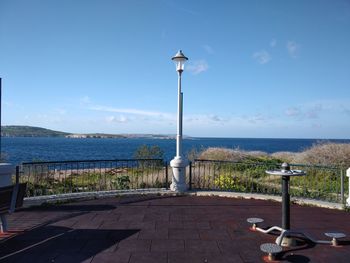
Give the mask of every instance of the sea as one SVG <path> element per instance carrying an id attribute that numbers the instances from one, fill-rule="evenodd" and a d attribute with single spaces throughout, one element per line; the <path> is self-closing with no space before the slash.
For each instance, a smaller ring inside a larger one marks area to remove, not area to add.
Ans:
<path id="1" fill-rule="evenodd" d="M 135 151 L 142 145 L 155 146 L 159 146 L 164 152 L 164 158 L 169 161 L 174 157 L 176 150 L 176 143 L 175 139 L 125 138 L 82 138 L 30 137 L 5 137 L 1 139 L 1 146 L 2 160 L 14 164 L 19 164 L 24 162 L 43 161 L 89 160 L 101 160 L 130 159 L 134 158 Z M 183 140 L 183 152 L 185 156 L 192 150 L 200 151 L 210 147 L 223 147 L 231 149 L 238 149 L 249 151 L 263 151 L 268 153 L 272 153 L 282 151 L 299 152 L 304 150 L 319 142 L 325 142 L 350 143 L 350 140 L 345 139 L 341 140 L 299 139 L 232 138 L 231 138 L 187 138 Z"/>

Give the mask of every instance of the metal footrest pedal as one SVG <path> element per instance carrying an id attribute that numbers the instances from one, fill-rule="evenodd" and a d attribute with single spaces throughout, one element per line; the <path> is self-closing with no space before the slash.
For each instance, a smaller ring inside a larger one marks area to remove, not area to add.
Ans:
<path id="1" fill-rule="evenodd" d="M 331 246 L 338 246 L 338 239 L 346 237 L 347 236 L 343 233 L 337 232 L 326 232 L 328 233 L 323 233 L 327 236 L 331 238 L 332 238 L 331 244 L 333 245 Z"/>
<path id="2" fill-rule="evenodd" d="M 248 217 L 247 222 L 253 225 L 252 226 L 250 229 L 254 231 L 256 231 L 256 229 L 258 225 L 258 223 L 261 223 L 265 221 L 261 218 L 257 218 L 253 217 L 254 218 L 249 218 Z"/>
<path id="3" fill-rule="evenodd" d="M 268 256 L 263 259 L 267 262 L 269 262 L 274 261 L 277 254 L 281 252 L 282 252 L 282 247 L 276 244 L 272 243 L 265 243 L 260 246 L 260 250 L 265 253 L 268 253 Z"/>

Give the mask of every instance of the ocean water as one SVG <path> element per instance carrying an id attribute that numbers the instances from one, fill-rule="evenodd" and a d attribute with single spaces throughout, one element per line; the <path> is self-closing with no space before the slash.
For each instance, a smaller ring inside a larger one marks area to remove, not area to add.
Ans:
<path id="1" fill-rule="evenodd" d="M 171 160 L 175 154 L 176 141 L 168 139 L 92 139 L 50 138 L 36 138 L 32 137 L 24 138 L 2 138 L 1 151 L 4 155 L 6 161 L 14 164 L 18 164 L 22 162 L 41 161 L 85 160 L 132 159 L 136 150 L 142 145 L 157 145 L 164 151 L 166 160 Z M 282 139 L 226 138 L 196 138 L 192 139 L 183 139 L 183 152 L 186 154 L 193 149 L 200 150 L 210 147 L 239 148 L 243 150 L 253 150 L 264 151 L 270 153 L 281 151 L 285 151 L 300 152 L 320 141 L 316 139 Z M 343 142 L 350 143 L 350 140 L 326 140 L 334 142 Z"/>

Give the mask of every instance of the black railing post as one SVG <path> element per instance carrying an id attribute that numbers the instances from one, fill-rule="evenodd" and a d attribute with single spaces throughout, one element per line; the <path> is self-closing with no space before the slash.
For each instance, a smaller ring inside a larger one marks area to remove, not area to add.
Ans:
<path id="1" fill-rule="evenodd" d="M 341 203 L 344 204 L 345 204 L 344 189 L 344 174 L 342 169 L 340 170 L 341 176 L 341 190 L 340 188 L 341 192 Z"/>
<path id="2" fill-rule="evenodd" d="M 192 190 L 192 163 L 190 160 L 189 165 L 189 190 Z"/>
<path id="3" fill-rule="evenodd" d="M 17 164 L 16 169 L 16 184 L 19 184 L 19 172 L 20 174 L 19 168 L 20 168 Z"/>
<path id="4" fill-rule="evenodd" d="M 166 185 L 165 183 L 166 187 L 166 190 L 169 190 L 168 181 L 168 163 L 169 162 L 165 161 L 165 173 Z"/>

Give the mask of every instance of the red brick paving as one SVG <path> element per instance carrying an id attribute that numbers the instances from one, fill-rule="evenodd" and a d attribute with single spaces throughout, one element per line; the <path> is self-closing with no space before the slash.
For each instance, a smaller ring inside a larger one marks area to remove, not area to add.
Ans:
<path id="1" fill-rule="evenodd" d="M 236 199 L 219 197 L 170 196 L 132 196 L 134 197 L 110 198 L 76 202 L 65 204 L 29 208 L 16 212 L 8 217 L 10 229 L 22 230 L 24 232 L 0 240 L 0 262 L 84 262 L 88 263 L 105 262 L 133 263 L 137 262 L 192 263 L 261 262 L 264 255 L 259 248 L 261 243 L 274 242 L 276 236 L 250 231 L 246 218 L 251 217 L 263 217 L 265 221 L 262 226 L 280 225 L 281 217 L 281 204 L 270 201 Z M 348 237 L 343 240 L 340 247 L 332 247 L 328 245 L 319 245 L 302 242 L 297 247 L 284 249 L 278 260 L 282 262 L 349 262 L 350 254 L 350 212 L 295 205 L 291 206 L 291 228 L 304 229 L 318 239 L 326 239 L 323 233 L 333 231 L 344 232 Z"/>

